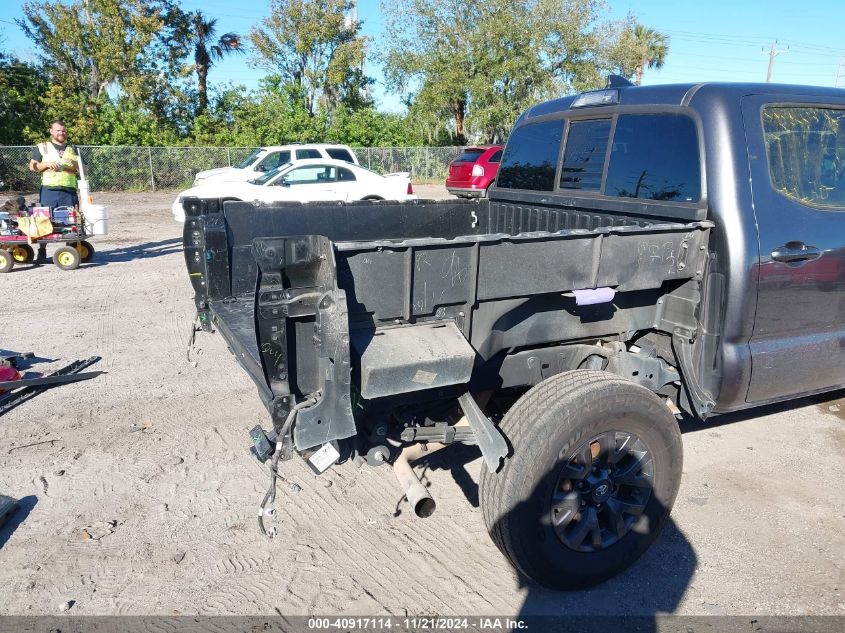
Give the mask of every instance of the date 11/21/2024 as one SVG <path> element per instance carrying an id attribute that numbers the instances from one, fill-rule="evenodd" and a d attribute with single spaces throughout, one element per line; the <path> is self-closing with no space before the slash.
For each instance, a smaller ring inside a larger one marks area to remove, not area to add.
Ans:
<path id="1" fill-rule="evenodd" d="M 477 617 L 473 618 L 455 617 L 417 616 L 400 618 L 384 617 L 372 617 L 308 618 L 308 630 L 389 630 L 393 629 L 402 630 L 440 630 L 444 631 L 455 630 L 524 630 L 528 628 L 527 623 L 523 620 L 504 617 Z"/>

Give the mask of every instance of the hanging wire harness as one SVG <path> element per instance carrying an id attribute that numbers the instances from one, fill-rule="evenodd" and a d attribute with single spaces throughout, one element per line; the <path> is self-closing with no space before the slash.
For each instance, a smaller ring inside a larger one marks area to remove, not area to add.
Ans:
<path id="1" fill-rule="evenodd" d="M 279 462 L 285 450 L 285 442 L 292 441 L 289 436 L 297 415 L 299 411 L 316 404 L 319 395 L 313 395 L 292 408 L 279 432 L 274 454 L 270 462 L 270 485 L 260 505 L 258 512 L 258 523 L 261 533 L 269 538 L 274 538 L 276 534 L 276 528 L 272 527 L 266 530 L 263 519 L 266 516 L 273 516 L 276 512 L 272 506 L 275 501 L 277 480 L 279 476 L 277 470 Z"/>

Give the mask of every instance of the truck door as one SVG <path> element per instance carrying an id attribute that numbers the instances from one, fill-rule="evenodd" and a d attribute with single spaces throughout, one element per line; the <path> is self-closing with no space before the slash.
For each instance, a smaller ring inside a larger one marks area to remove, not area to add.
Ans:
<path id="1" fill-rule="evenodd" d="M 845 99 L 769 95 L 745 97 L 743 101 L 743 116 L 748 146 L 754 206 L 759 238 L 759 260 L 754 269 L 758 291 L 755 322 L 751 341 L 752 373 L 747 402 L 762 402 L 845 385 Z"/>

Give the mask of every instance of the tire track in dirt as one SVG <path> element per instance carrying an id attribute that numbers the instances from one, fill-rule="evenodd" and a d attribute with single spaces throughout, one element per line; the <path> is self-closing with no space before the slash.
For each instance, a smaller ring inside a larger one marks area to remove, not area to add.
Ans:
<path id="1" fill-rule="evenodd" d="M 217 580 L 217 590 L 209 593 L 204 602 L 204 612 L 229 614 L 233 613 L 256 612 L 269 612 L 275 602 L 269 597 L 280 594 L 280 588 L 274 585 L 268 577 L 256 574 L 244 575 L 246 576 L 226 577 Z M 290 594 L 290 597 L 297 598 L 296 594 Z M 300 598 L 298 607 L 304 602 Z"/>
<path id="2" fill-rule="evenodd" d="M 179 317 L 177 305 L 181 303 L 178 299 L 176 287 L 172 272 L 166 275 L 161 266 L 157 264 L 153 269 L 153 274 L 158 283 L 155 285 L 153 298 L 157 298 L 158 307 L 154 307 L 157 316 L 156 322 L 161 324 L 162 334 L 161 341 L 167 344 L 158 351 L 172 362 L 176 361 L 179 365 L 186 365 L 187 333 L 187 324 L 181 336 L 179 332 Z M 163 260 L 170 257 L 170 254 L 156 258 Z M 162 261 L 161 265 L 167 263 Z"/>
<path id="3" fill-rule="evenodd" d="M 407 562 L 396 558 L 394 545 L 379 530 L 361 529 L 361 522 L 352 522 L 347 518 L 345 505 L 327 501 L 312 493 L 307 502 L 302 498 L 287 503 L 296 505 L 290 511 L 280 514 L 290 521 L 278 526 L 280 534 L 273 543 L 273 550 L 279 549 L 277 544 L 289 539 L 294 535 L 299 535 L 299 541 L 317 528 L 317 532 L 311 536 L 312 543 L 322 555 L 324 564 L 343 569 L 355 569 L 357 582 L 378 597 L 382 605 L 401 602 L 400 596 L 409 592 L 436 611 L 448 607 L 433 590 L 422 583 L 402 574 Z M 334 525 L 339 526 L 326 535 L 315 526 Z M 378 552 L 379 565 L 373 566 L 373 555 Z M 323 605 L 331 610 L 332 605 Z"/>
<path id="4" fill-rule="evenodd" d="M 356 517 L 358 528 L 348 522 L 344 533 L 361 533 L 361 525 L 373 524 L 373 528 L 365 528 L 378 542 L 371 551 L 379 551 L 380 571 L 395 586 L 401 586 L 419 594 L 421 600 L 436 609 L 450 609 L 446 602 L 437 607 L 436 596 L 425 596 L 430 578 L 441 578 L 452 585 L 463 605 L 494 612 L 498 604 L 479 592 L 475 587 L 490 567 L 468 562 L 456 570 L 452 555 L 454 551 L 470 552 L 478 549 L 479 556 L 467 556 L 468 561 L 487 561 L 496 554 L 486 537 L 479 512 L 471 509 L 467 502 L 455 504 L 456 515 L 448 515 L 439 510 L 435 517 L 424 520 L 412 519 L 408 505 L 404 505 L 403 514 L 396 518 L 380 513 L 384 510 L 392 512 L 395 502 L 401 495 L 389 469 L 354 471 L 350 465 L 338 469 L 336 473 L 356 479 L 364 478 L 365 482 L 354 491 L 357 506 L 350 509 L 346 500 L 337 498 L 334 485 L 326 490 L 320 482 L 315 482 L 312 492 L 324 502 L 329 518 L 316 517 L 308 523 L 320 525 L 343 519 L 341 513 Z M 376 519 L 370 518 L 358 511 L 359 492 L 363 497 L 372 497 L 374 501 L 361 500 L 360 507 L 372 508 L 376 513 Z M 472 522 L 477 524 L 474 533 L 465 533 L 467 511 L 471 512 Z M 347 552 L 361 547 L 347 542 L 346 547 L 334 549 Z M 503 569 L 499 568 L 496 576 L 501 577 Z M 509 580 L 514 577 L 509 573 L 503 575 Z M 445 485 L 456 486 L 450 479 Z"/>
<path id="5" fill-rule="evenodd" d="M 193 322 L 194 308 L 189 299 L 189 295 L 185 293 L 184 274 L 176 274 L 182 271 L 170 271 L 166 273 L 157 267 L 156 272 L 161 282 L 161 286 L 167 289 L 164 306 L 166 312 L 168 341 L 170 341 L 170 355 L 181 364 L 188 367 L 187 354 L 189 335 L 189 326 Z"/>
<path id="6" fill-rule="evenodd" d="M 110 370 L 115 367 L 117 344 L 116 344 L 114 323 L 115 307 L 121 290 L 129 277 L 129 272 L 122 272 L 109 282 L 101 295 L 96 309 L 97 331 L 94 348 L 99 356 L 103 357 L 103 364 L 106 369 Z M 101 387 L 111 391 L 115 386 L 115 379 L 111 371 L 95 380 L 102 383 Z M 110 264 L 117 266 L 121 264 Z"/>
<path id="7" fill-rule="evenodd" d="M 231 554 L 216 564 L 214 568 L 219 574 L 242 574 L 260 571 L 266 571 L 269 567 L 269 556 L 262 560 L 246 555 Z"/>

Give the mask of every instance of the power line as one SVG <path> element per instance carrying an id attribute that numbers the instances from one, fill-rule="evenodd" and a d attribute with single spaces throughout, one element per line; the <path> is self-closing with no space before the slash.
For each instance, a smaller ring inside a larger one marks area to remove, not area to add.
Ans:
<path id="1" fill-rule="evenodd" d="M 718 44 L 726 46 L 746 47 L 755 40 L 762 41 L 770 41 L 772 38 L 757 36 L 719 34 L 667 29 L 663 32 L 671 35 L 672 39 L 687 42 L 693 42 L 705 44 Z M 790 50 L 800 50 L 804 55 L 821 57 L 822 56 L 829 57 L 830 53 L 845 54 L 845 49 L 833 46 L 828 46 L 791 39 L 777 39 L 790 46 Z"/>
<path id="2" fill-rule="evenodd" d="M 706 56 L 708 60 L 720 60 L 736 62 L 751 63 L 755 63 L 759 62 L 759 58 L 750 58 L 731 56 L 708 55 Z M 698 60 L 701 56 L 699 53 L 691 51 L 679 51 L 672 54 L 671 57 L 674 60 L 691 58 Z M 820 63 L 812 61 L 784 60 L 779 63 L 790 66 L 818 67 Z M 829 59 L 830 55 L 828 54 L 823 56 Z"/>
<path id="3" fill-rule="evenodd" d="M 738 39 L 743 41 L 747 41 L 750 39 L 759 39 L 767 41 L 772 38 L 769 36 L 750 36 L 745 34 L 739 35 L 735 35 L 719 33 L 712 33 L 696 31 L 690 31 L 678 29 L 661 29 L 662 32 L 673 34 L 690 35 L 694 36 L 723 38 Z"/>

